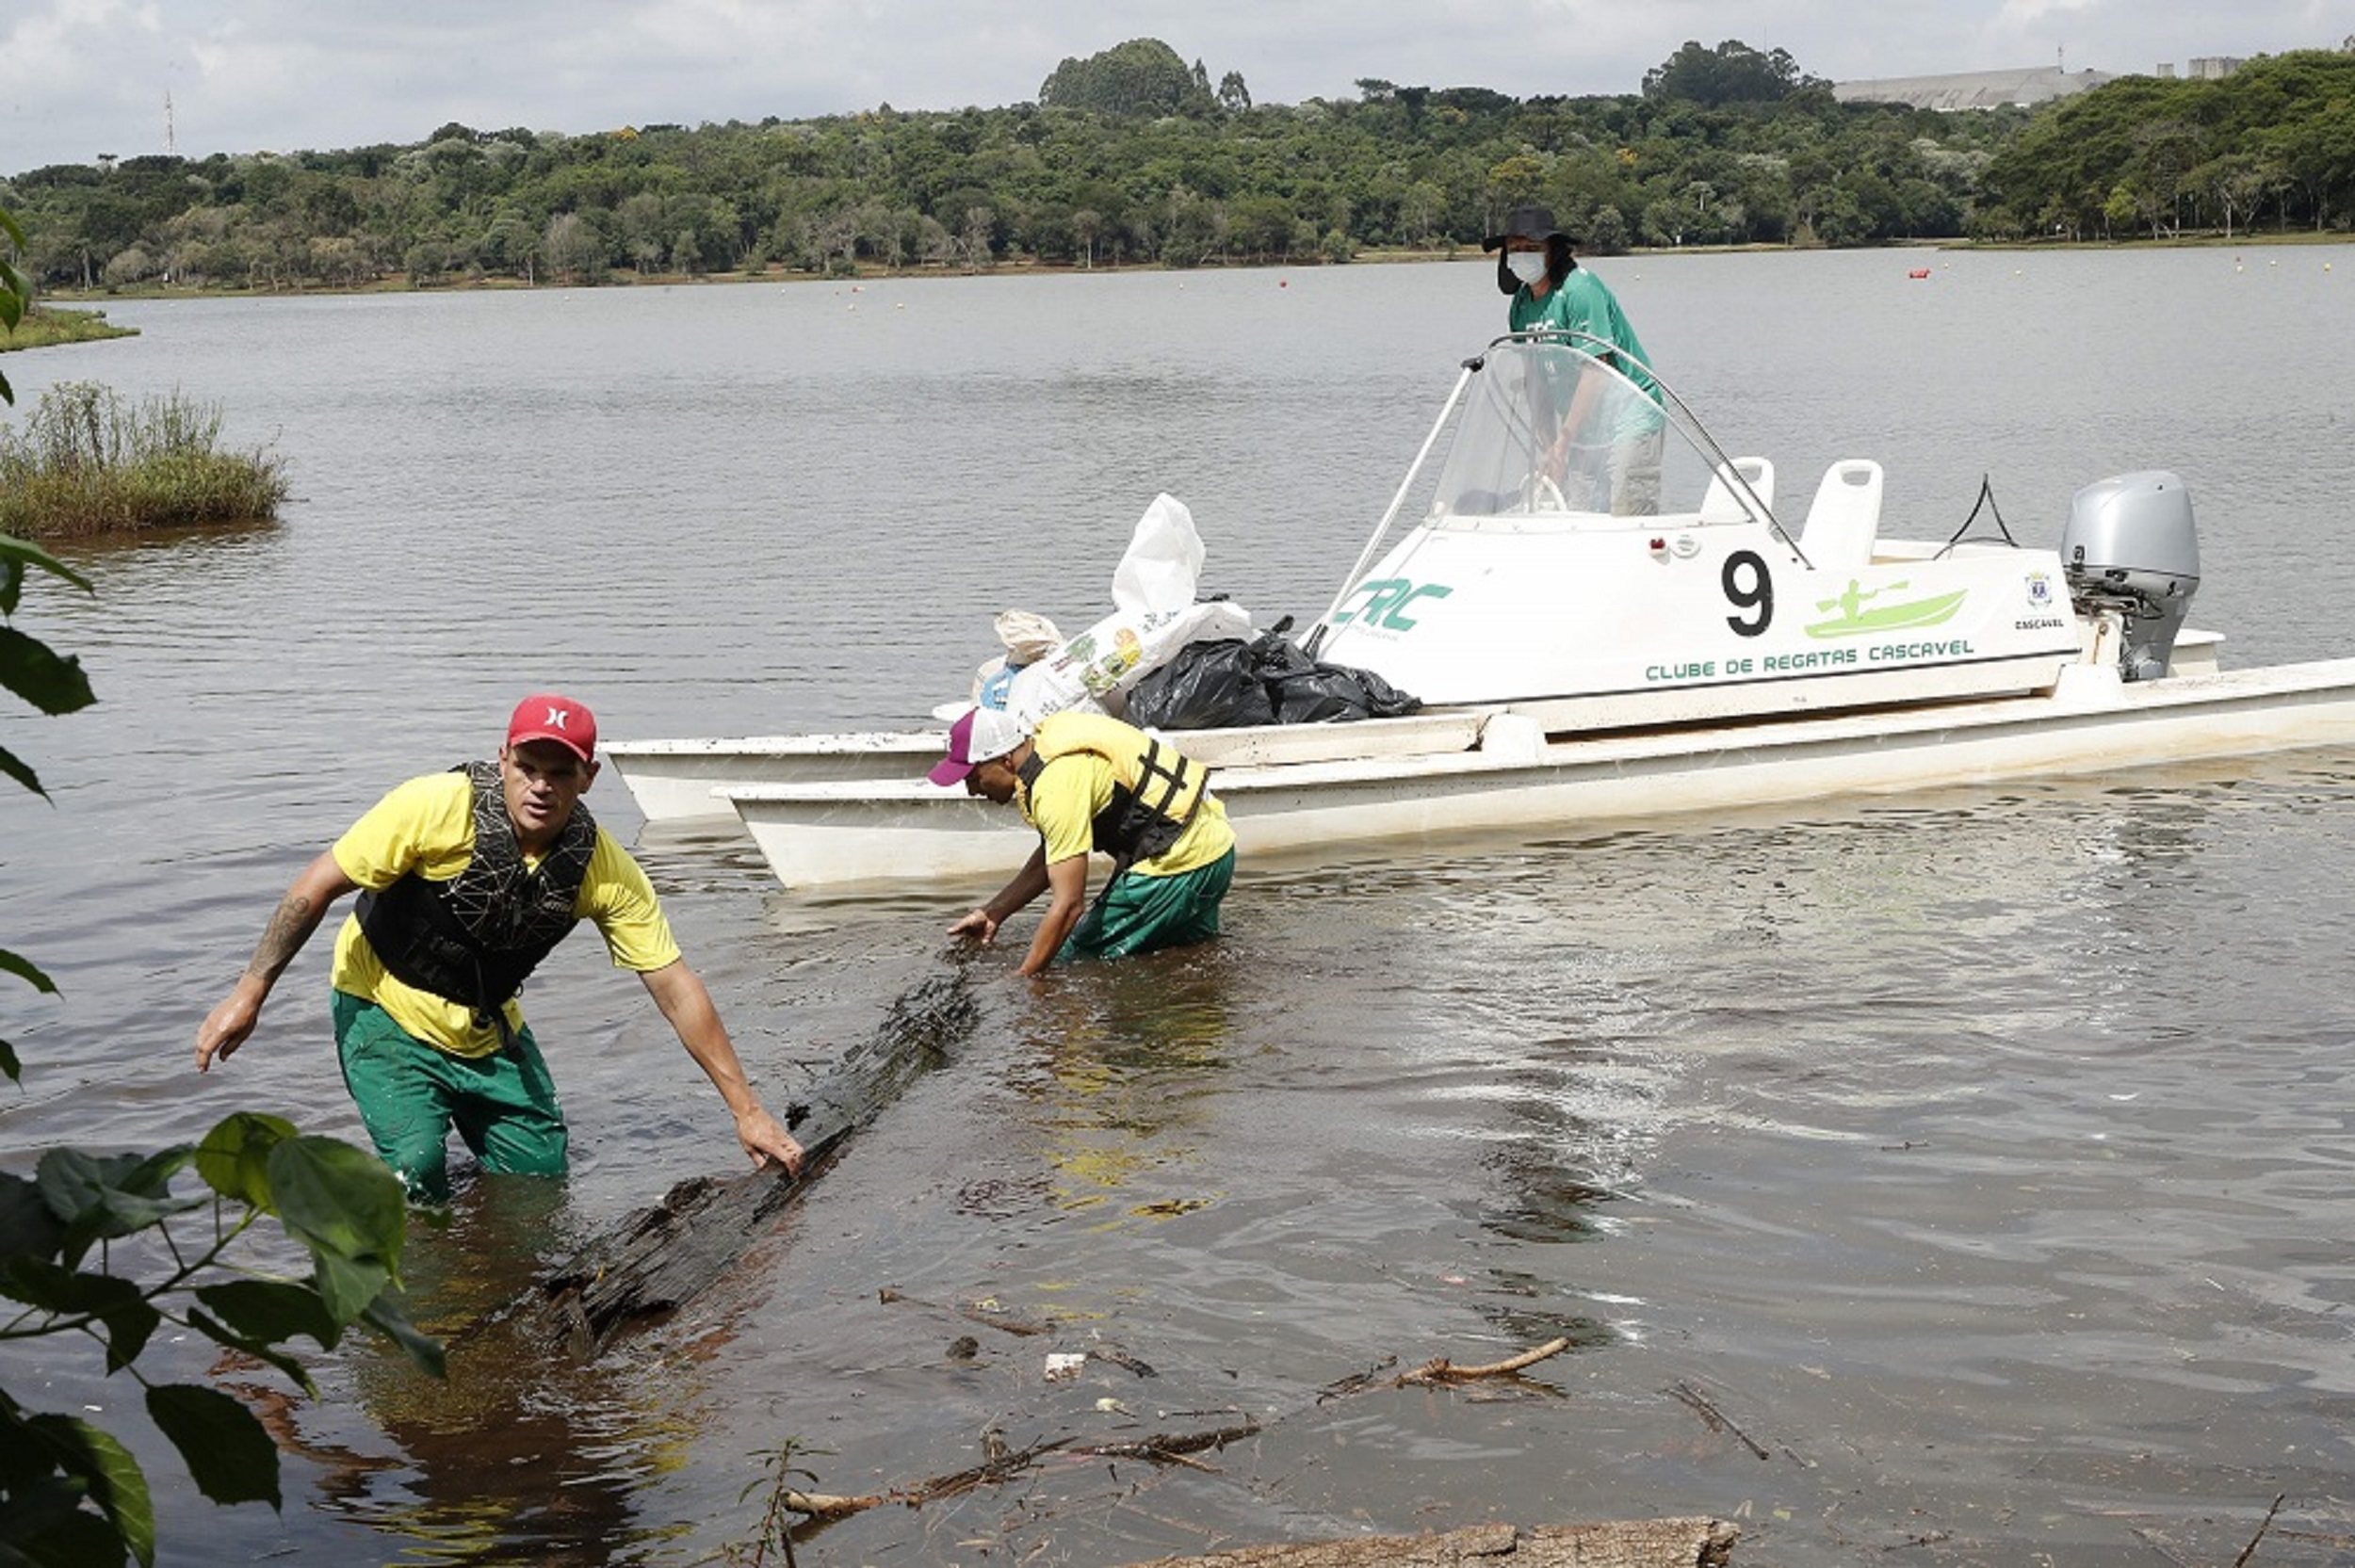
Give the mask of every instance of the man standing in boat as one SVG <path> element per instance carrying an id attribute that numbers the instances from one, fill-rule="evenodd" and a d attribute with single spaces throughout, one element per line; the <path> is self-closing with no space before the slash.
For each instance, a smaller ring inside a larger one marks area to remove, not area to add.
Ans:
<path id="1" fill-rule="evenodd" d="M 1512 298 L 1507 319 L 1512 332 L 1556 333 L 1631 380 L 1645 396 L 1609 398 L 1611 428 L 1586 430 L 1601 396 L 1598 377 L 1580 377 L 1546 456 L 1548 477 L 1586 493 L 1569 497 L 1574 506 L 1588 507 L 1599 501 L 1615 516 L 1654 515 L 1659 511 L 1665 428 L 1659 385 L 1650 373 L 1648 356 L 1615 296 L 1592 272 L 1577 266 L 1570 238 L 1556 227 L 1549 207 L 1530 203 L 1513 209 L 1502 233 L 1486 237 L 1483 250 L 1498 252 L 1497 286 Z M 1589 477 L 1576 456 L 1595 451 L 1600 470 Z"/>
<path id="2" fill-rule="evenodd" d="M 235 1053 L 252 1033 L 270 989 L 337 897 L 365 889 L 335 941 L 331 1003 L 343 1075 L 378 1152 L 417 1202 L 447 1200 L 447 1140 L 453 1123 L 486 1172 L 560 1176 L 567 1169 L 567 1131 L 544 1059 L 515 999 L 527 976 L 581 919 L 595 923 L 616 965 L 636 972 L 680 1041 L 729 1106 L 739 1141 L 758 1166 L 774 1159 L 798 1173 L 803 1150 L 755 1095 L 704 984 L 683 960 L 646 874 L 578 801 L 596 775 L 594 718 L 566 696 L 529 696 L 514 710 L 497 759 L 409 781 L 393 790 L 302 871 L 281 902 L 242 978 L 199 1027 L 195 1054 L 200 1073 Z"/>
<path id="3" fill-rule="evenodd" d="M 1205 940 L 1218 933 L 1220 905 L 1231 881 L 1235 842 L 1223 807 L 1207 787 L 1203 767 L 1135 727 L 1103 715 L 1065 712 L 1048 715 L 1032 728 L 1002 708 L 982 706 L 969 711 L 951 727 L 947 757 L 928 774 L 932 782 L 1002 804 L 1016 800 L 1024 818 L 1040 832 L 1040 846 L 1003 889 L 949 928 L 950 936 L 991 943 L 1003 921 L 1046 892 L 1050 901 L 1017 973 L 1034 977 L 1061 957 L 1120 957 Z M 1091 849 L 1113 856 L 1113 873 L 1092 907 L 1086 901 Z"/>

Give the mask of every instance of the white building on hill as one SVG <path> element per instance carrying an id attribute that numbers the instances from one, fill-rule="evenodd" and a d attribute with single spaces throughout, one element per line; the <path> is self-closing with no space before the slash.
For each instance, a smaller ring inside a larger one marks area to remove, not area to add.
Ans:
<path id="1" fill-rule="evenodd" d="M 2090 71 L 2068 72 L 2056 66 L 1836 83 L 1832 91 L 1839 102 L 1900 103 L 1918 108 L 1944 111 L 2032 105 L 2087 90 L 2113 79 L 2112 73 Z"/>

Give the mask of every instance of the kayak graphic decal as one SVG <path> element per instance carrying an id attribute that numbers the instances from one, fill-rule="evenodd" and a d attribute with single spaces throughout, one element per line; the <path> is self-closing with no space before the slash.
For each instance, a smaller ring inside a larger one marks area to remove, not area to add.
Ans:
<path id="1" fill-rule="evenodd" d="M 1846 590 L 1834 598 L 1817 602 L 1819 610 L 1840 610 L 1839 616 L 1805 625 L 1808 637 L 1823 639 L 1870 635 L 1896 630 L 1937 626 L 1953 618 L 1968 596 L 1968 589 L 1922 599 L 1877 603 L 1883 596 L 1908 589 L 1908 582 L 1900 579 L 1875 590 L 1862 590 L 1857 579 L 1850 578 Z"/>

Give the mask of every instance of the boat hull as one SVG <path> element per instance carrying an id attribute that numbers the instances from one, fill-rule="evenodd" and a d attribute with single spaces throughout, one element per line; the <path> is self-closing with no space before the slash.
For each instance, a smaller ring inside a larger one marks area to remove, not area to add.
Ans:
<path id="1" fill-rule="evenodd" d="M 2355 659 L 2124 684 L 2108 666 L 2071 666 L 2051 694 L 1876 712 L 1549 741 L 1525 715 L 1492 715 L 1475 752 L 1222 768 L 1212 775 L 1245 857 L 1468 831 L 1544 829 L 2034 776 L 2078 774 L 2355 742 Z M 1018 866 L 1033 838 L 1014 811 L 919 784 L 842 782 L 739 787 L 725 793 L 781 881 L 795 889 L 1002 878 Z"/>
<path id="2" fill-rule="evenodd" d="M 715 789 L 761 783 L 865 781 L 919 778 L 943 753 L 947 733 L 918 731 L 607 742 L 601 756 L 617 771 L 648 822 L 734 821 L 735 814 Z"/>
<path id="3" fill-rule="evenodd" d="M 943 753 L 947 736 L 935 731 L 616 742 L 603 748 L 649 823 L 736 822 L 724 790 L 766 784 L 919 781 Z M 1190 755 L 1212 768 L 1467 751 L 1478 744 L 1483 724 L 1496 707 L 1435 710 L 1404 718 L 1340 724 L 1283 725 L 1183 732 L 1170 737 Z"/>

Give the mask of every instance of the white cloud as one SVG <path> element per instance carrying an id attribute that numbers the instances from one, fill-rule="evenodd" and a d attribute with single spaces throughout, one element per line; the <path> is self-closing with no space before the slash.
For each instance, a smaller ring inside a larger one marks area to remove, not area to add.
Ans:
<path id="1" fill-rule="evenodd" d="M 1260 103 L 1352 96 L 1361 76 L 1435 87 L 1482 86 L 1517 95 L 1629 92 L 1687 40 L 1788 49 L 1804 71 L 1836 79 L 2044 64 L 2064 47 L 2071 69 L 2144 70 L 2162 60 L 2336 44 L 2355 28 L 2355 0 L 2249 0 L 2226 11 L 2177 0 L 1321 0 L 1276 7 L 1250 0 L 797 0 L 789 6 L 756 0 L 418 0 L 367 8 L 286 0 L 12 0 L 0 31 L 0 171 L 163 151 L 165 93 L 171 94 L 180 149 L 187 155 L 417 141 L 445 121 L 580 132 L 630 123 L 809 117 L 891 103 L 904 109 L 995 105 L 1028 100 L 1061 59 L 1154 36 L 1218 76 L 1238 70 Z"/>

